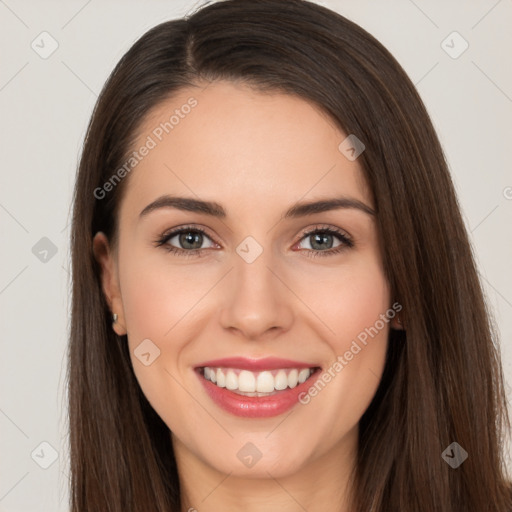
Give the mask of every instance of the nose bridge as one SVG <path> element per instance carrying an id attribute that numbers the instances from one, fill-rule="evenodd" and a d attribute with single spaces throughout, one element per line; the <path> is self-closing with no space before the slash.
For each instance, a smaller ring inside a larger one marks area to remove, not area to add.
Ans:
<path id="1" fill-rule="evenodd" d="M 275 275 L 276 262 L 271 248 L 265 248 L 252 237 L 248 237 L 237 246 L 234 256 L 234 267 L 227 284 L 226 299 L 221 310 L 221 322 L 224 328 L 234 328 L 242 332 L 248 338 L 256 338 L 272 328 L 288 329 L 292 319 L 289 297 L 283 284 Z"/>
<path id="2" fill-rule="evenodd" d="M 241 297 L 252 295 L 254 299 L 259 299 L 264 295 L 275 296 L 275 277 L 269 269 L 275 264 L 271 248 L 265 248 L 261 247 L 261 252 L 256 249 L 250 242 L 245 242 L 239 245 L 236 252 L 234 274 L 233 278 L 236 282 L 234 284 L 237 293 L 242 295 Z"/>

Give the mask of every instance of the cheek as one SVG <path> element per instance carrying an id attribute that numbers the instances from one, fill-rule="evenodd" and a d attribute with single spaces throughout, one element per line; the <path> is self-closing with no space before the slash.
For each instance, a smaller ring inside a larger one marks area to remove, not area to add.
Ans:
<path id="1" fill-rule="evenodd" d="M 187 352 L 188 346 L 200 333 L 194 318 L 201 312 L 202 304 L 199 299 L 211 288 L 214 276 L 197 268 L 170 266 L 164 252 L 130 250 L 125 249 L 124 257 L 119 263 L 119 274 L 128 341 L 133 368 L 138 381 L 146 396 L 155 409 L 160 412 L 176 408 L 177 404 L 187 407 L 186 399 L 181 405 L 180 400 L 187 397 L 179 383 L 186 377 L 183 355 Z M 154 354 L 158 354 L 150 364 L 146 366 L 143 358 L 139 359 L 140 354 L 150 352 L 149 360 L 153 360 Z"/>
<path id="2" fill-rule="evenodd" d="M 126 258 L 120 265 L 120 280 L 122 284 L 122 295 L 126 326 L 131 343 L 147 338 L 154 339 L 156 343 L 161 343 L 171 338 L 173 329 L 181 322 L 188 319 L 196 304 L 200 298 L 208 288 L 208 279 L 198 273 L 185 268 L 181 269 L 177 268 L 172 269 L 165 265 L 165 256 L 161 254 L 156 258 L 145 253 L 141 253 L 139 258 L 134 254 Z"/>
<path id="3" fill-rule="evenodd" d="M 372 254 L 366 254 L 333 271 L 332 267 L 322 275 L 318 273 L 302 272 L 302 276 L 309 276 L 294 282 L 302 282 L 302 287 L 297 291 L 315 314 L 314 322 L 318 325 L 323 324 L 325 328 L 325 338 L 336 354 L 341 354 L 350 348 L 351 341 L 367 329 L 371 328 L 390 307 L 391 299 L 387 280 L 377 258 Z M 379 322 L 380 330 L 386 331 Z"/>
<path id="4" fill-rule="evenodd" d="M 341 304 L 335 321 L 336 339 L 336 345 L 339 350 L 348 350 L 347 343 L 355 339 L 364 339 L 364 333 L 368 334 L 369 330 L 377 336 L 373 329 L 377 324 L 378 332 L 383 331 L 387 335 L 387 323 L 382 324 L 381 315 L 386 313 L 390 306 L 389 288 L 383 275 L 376 271 L 354 277 L 352 284 L 346 287 L 342 295 Z"/>
<path id="5" fill-rule="evenodd" d="M 329 344 L 331 359 L 324 365 L 324 374 L 321 382 L 304 397 L 304 403 L 311 407 L 312 417 L 325 419 L 327 423 L 338 425 L 340 431 L 356 424 L 371 401 L 380 381 L 385 362 L 390 321 L 394 314 L 391 308 L 391 300 L 388 282 L 376 257 L 366 257 L 344 267 L 340 267 L 339 272 L 331 273 L 320 294 L 318 286 L 315 293 L 309 293 L 313 311 L 321 312 L 320 319 L 329 329 L 329 334 L 325 336 L 325 341 Z M 331 404 L 330 411 L 334 416 L 325 413 L 325 404 Z M 343 415 L 337 414 L 341 410 L 345 411 Z M 306 285 L 311 288 L 312 280 Z"/>
<path id="6" fill-rule="evenodd" d="M 179 430 L 181 423 L 175 411 L 190 408 L 190 396 L 183 392 L 182 382 L 183 376 L 179 366 L 181 355 L 188 342 L 188 333 L 182 331 L 192 315 L 191 309 L 202 293 L 200 288 L 190 283 L 191 272 L 172 272 L 165 265 L 165 257 L 155 261 L 149 254 L 125 251 L 125 258 L 120 262 L 119 273 L 131 361 L 138 382 L 146 398 L 170 428 Z M 189 412 L 190 416 L 198 415 L 197 411 L 192 408 Z M 144 360 L 144 353 L 150 353 L 149 357 Z"/>

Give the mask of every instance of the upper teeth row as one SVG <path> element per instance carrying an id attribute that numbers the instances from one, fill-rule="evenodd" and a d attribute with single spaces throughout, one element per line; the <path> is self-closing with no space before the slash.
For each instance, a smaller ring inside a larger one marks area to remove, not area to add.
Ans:
<path id="1" fill-rule="evenodd" d="M 282 369 L 275 371 L 271 371 L 253 372 L 246 370 L 204 367 L 204 377 L 219 387 L 224 387 L 230 390 L 237 390 L 243 392 L 261 392 L 270 393 L 276 390 L 283 390 L 288 387 L 293 388 L 302 383 L 310 376 L 314 369 L 307 368 L 300 369 Z"/>

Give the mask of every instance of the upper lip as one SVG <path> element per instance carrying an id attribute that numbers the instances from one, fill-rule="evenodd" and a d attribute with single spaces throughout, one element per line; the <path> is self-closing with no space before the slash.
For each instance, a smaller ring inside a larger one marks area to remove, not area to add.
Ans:
<path id="1" fill-rule="evenodd" d="M 232 357 L 228 358 L 225 358 L 207 361 L 196 366 L 197 368 L 210 367 L 224 367 L 248 370 L 251 371 L 257 371 L 292 368 L 313 368 L 319 366 L 313 363 L 303 362 L 286 359 L 271 357 L 257 359 L 253 359 L 242 357 Z"/>

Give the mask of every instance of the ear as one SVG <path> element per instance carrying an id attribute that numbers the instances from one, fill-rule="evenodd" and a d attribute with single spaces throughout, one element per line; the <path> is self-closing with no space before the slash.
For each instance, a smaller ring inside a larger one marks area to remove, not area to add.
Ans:
<path id="1" fill-rule="evenodd" d="M 112 324 L 114 330 L 119 336 L 127 334 L 125 326 L 125 318 L 119 282 L 117 267 L 116 256 L 111 248 L 107 236 L 102 232 L 97 232 L 93 239 L 93 252 L 96 260 L 100 266 L 101 270 L 101 279 L 103 292 L 112 314 L 117 314 L 117 321 Z"/>
<path id="2" fill-rule="evenodd" d="M 405 327 L 405 316 L 403 312 L 404 311 L 401 312 L 396 314 L 391 320 L 390 324 L 391 328 L 395 329 L 396 330 L 406 330 Z"/>

